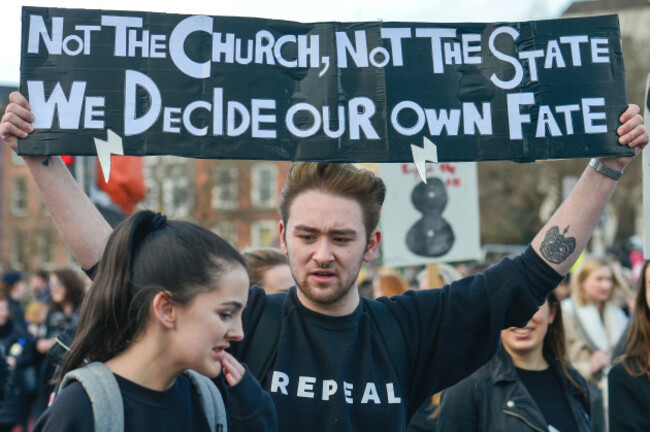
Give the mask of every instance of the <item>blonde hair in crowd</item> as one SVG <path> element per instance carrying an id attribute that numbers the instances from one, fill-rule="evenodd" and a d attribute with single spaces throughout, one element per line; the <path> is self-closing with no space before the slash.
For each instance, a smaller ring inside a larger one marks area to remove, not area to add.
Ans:
<path id="1" fill-rule="evenodd" d="M 571 295 L 580 306 L 586 305 L 589 301 L 587 297 L 583 286 L 585 281 L 591 273 L 603 267 L 607 267 L 612 274 L 613 287 L 610 293 L 608 300 L 609 301 L 613 298 L 616 292 L 620 292 L 622 289 L 622 285 L 611 266 L 604 260 L 592 257 L 585 257 L 580 263 L 576 270 L 572 272 L 570 280 Z"/>

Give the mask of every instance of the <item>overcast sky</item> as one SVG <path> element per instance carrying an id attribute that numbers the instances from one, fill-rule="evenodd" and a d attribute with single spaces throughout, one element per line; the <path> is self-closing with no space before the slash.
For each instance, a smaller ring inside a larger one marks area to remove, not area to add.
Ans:
<path id="1" fill-rule="evenodd" d="M 86 0 L 0 0 L 0 16 L 2 20 L 0 31 L 3 52 L 0 56 L 0 85 L 17 85 L 19 81 L 20 55 L 20 13 L 22 5 L 51 7 L 84 8 L 88 7 L 117 10 L 133 10 L 189 14 L 257 17 L 306 22 L 333 21 L 376 21 L 471 22 L 521 21 L 554 18 L 560 15 L 573 0 L 404 0 L 327 0 L 321 1 L 289 0 L 243 0 L 207 2 L 203 0 L 120 0 L 90 2 Z"/>

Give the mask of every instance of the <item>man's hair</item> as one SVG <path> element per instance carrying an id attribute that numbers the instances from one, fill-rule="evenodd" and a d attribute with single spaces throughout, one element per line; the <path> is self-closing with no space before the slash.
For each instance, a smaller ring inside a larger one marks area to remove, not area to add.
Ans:
<path id="1" fill-rule="evenodd" d="M 262 247 L 258 248 L 253 248 L 243 251 L 242 254 L 247 264 L 250 282 L 250 286 L 255 285 L 261 286 L 266 272 L 271 268 L 280 265 L 289 265 L 288 258 L 278 249 L 267 247 Z"/>
<path id="2" fill-rule="evenodd" d="M 372 232 L 377 227 L 386 193 L 386 188 L 382 179 L 369 171 L 347 163 L 332 163 L 298 162 L 291 165 L 285 186 L 283 188 L 279 208 L 283 222 L 286 227 L 289 216 L 289 210 L 294 199 L 303 192 L 313 190 L 354 200 L 358 202 L 362 210 L 367 240 Z"/>

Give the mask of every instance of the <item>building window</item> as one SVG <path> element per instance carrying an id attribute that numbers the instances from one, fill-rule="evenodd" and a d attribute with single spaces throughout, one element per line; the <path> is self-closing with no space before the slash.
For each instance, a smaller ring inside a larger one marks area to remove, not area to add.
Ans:
<path id="1" fill-rule="evenodd" d="M 213 231 L 220 236 L 225 240 L 230 243 L 233 247 L 238 248 L 238 234 L 236 225 L 232 222 L 221 222 L 214 225 Z"/>
<path id="2" fill-rule="evenodd" d="M 11 240 L 11 246 L 10 259 L 12 268 L 19 271 L 24 271 L 28 269 L 28 236 L 26 231 L 22 230 L 13 230 Z"/>
<path id="3" fill-rule="evenodd" d="M 195 178 L 192 160 L 173 156 L 153 156 L 145 158 L 144 162 L 145 182 L 147 189 L 147 195 L 145 199 L 138 207 L 162 212 L 171 218 L 186 218 L 190 216 L 194 206 L 194 184 L 192 179 Z"/>
<path id="4" fill-rule="evenodd" d="M 212 198 L 211 200 L 213 209 L 217 210 L 224 209 L 234 209 L 237 207 L 238 193 L 238 171 L 237 167 L 220 165 L 217 165 L 213 171 L 214 186 L 212 190 Z"/>
<path id="5" fill-rule="evenodd" d="M 188 177 L 178 177 L 174 178 L 167 178 L 162 181 L 162 195 L 165 212 L 169 214 L 172 211 L 174 211 L 173 215 L 177 218 L 183 218 L 189 216 L 191 211 L 191 202 L 192 195 L 190 189 L 190 182 Z"/>
<path id="6" fill-rule="evenodd" d="M 275 206 L 277 201 L 276 190 L 277 192 L 277 164 L 273 163 L 258 163 L 253 166 L 251 173 L 251 180 L 252 184 L 251 193 L 251 200 L 254 207 L 261 208 L 271 208 Z"/>
<path id="7" fill-rule="evenodd" d="M 158 182 L 151 178 L 148 175 L 145 179 L 145 186 L 147 190 L 146 195 L 144 199 L 140 204 L 139 208 L 152 210 L 153 211 L 159 211 L 162 206 L 160 188 Z"/>
<path id="8" fill-rule="evenodd" d="M 278 222 L 273 220 L 263 220 L 251 224 L 251 247 L 277 247 L 278 233 L 279 233 Z"/>
<path id="9" fill-rule="evenodd" d="M 48 268 L 52 267 L 53 262 L 54 250 L 54 234 L 50 229 L 45 231 L 40 231 L 37 236 L 37 247 L 39 262 L 41 267 Z"/>
<path id="10" fill-rule="evenodd" d="M 23 216 L 27 214 L 27 183 L 25 178 L 13 178 L 11 186 L 11 211 L 14 216 Z"/>

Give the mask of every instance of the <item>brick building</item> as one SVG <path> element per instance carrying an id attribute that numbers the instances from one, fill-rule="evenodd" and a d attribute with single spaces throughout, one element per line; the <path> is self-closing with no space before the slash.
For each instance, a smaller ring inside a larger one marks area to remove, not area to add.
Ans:
<path id="1" fill-rule="evenodd" d="M 50 269 L 71 265 L 73 261 L 59 237 L 41 200 L 35 185 L 22 159 L 14 154 L 7 146 L 2 145 L 2 195 L 0 227 L 0 263 L 3 270 L 11 268 L 21 271 L 35 270 L 39 268 Z"/>
<path id="2" fill-rule="evenodd" d="M 277 208 L 279 198 L 290 164 L 289 162 L 255 161 L 196 160 L 195 168 L 196 172 L 196 203 L 194 213 L 194 221 L 218 233 L 240 250 L 252 246 L 278 246 L 278 222 L 280 218 Z"/>

